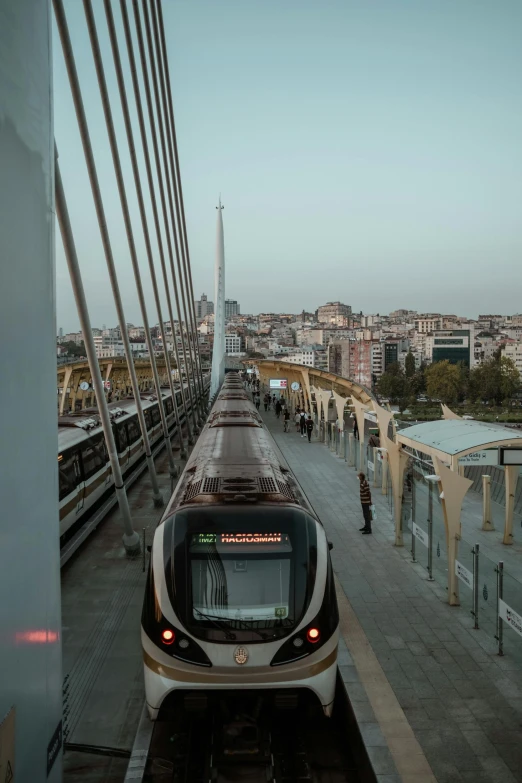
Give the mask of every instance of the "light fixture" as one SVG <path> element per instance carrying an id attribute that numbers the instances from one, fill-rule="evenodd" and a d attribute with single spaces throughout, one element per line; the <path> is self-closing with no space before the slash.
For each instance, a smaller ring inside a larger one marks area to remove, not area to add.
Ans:
<path id="1" fill-rule="evenodd" d="M 320 637 L 320 633 L 319 629 L 315 628 L 310 628 L 307 633 L 307 638 L 310 643 L 316 643 L 318 642 Z"/>
<path id="2" fill-rule="evenodd" d="M 175 632 L 170 629 L 166 629 L 161 633 L 162 639 L 164 644 L 168 645 L 172 644 L 175 640 Z"/>

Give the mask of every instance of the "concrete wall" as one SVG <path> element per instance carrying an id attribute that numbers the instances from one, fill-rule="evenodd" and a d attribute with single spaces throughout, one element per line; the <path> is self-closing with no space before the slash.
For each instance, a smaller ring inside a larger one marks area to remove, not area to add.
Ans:
<path id="1" fill-rule="evenodd" d="M 54 239 L 54 188 L 50 13 L 49 0 L 0 0 L 0 332 L 8 336 L 1 348 L 2 381 L 0 387 L 0 721 L 9 714 L 0 727 L 1 764 L 0 779 L 9 781 L 8 760 L 16 782 L 61 781 L 60 727 L 62 703 L 60 584 L 58 527 Z"/>

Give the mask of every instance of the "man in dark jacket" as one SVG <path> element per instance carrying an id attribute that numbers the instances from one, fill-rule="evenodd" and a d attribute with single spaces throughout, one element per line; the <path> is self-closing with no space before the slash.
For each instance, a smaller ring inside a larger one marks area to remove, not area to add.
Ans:
<path id="1" fill-rule="evenodd" d="M 314 425 L 314 423 L 312 419 L 310 413 L 306 421 L 306 429 L 308 438 L 308 442 L 311 442 L 311 436 L 313 431 Z"/>
<path id="2" fill-rule="evenodd" d="M 363 472 L 359 472 L 358 476 L 360 483 L 360 498 L 365 524 L 360 530 L 363 534 L 371 534 L 372 532 L 371 526 L 372 518 L 371 507 L 372 501 L 370 487 L 368 482 Z"/>

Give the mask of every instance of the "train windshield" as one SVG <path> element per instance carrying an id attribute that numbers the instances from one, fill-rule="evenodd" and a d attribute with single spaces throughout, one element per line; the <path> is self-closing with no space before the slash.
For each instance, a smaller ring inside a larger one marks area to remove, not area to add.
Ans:
<path id="1" fill-rule="evenodd" d="M 236 639 L 272 638 L 286 635 L 297 625 L 309 603 L 315 577 L 317 553 L 316 522 L 301 511 L 290 509 L 254 509 L 246 511 L 209 509 L 176 514 L 175 537 L 179 542 L 175 556 L 176 589 L 178 610 L 187 626 L 195 635 L 217 641 L 228 641 L 232 630 Z M 182 569 L 184 584 L 182 588 L 178 567 Z M 184 541 L 179 540 L 184 529 Z"/>

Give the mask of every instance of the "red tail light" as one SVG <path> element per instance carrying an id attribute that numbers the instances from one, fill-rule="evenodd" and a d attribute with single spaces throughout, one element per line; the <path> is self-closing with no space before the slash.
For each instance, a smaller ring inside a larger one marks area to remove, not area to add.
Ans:
<path id="1" fill-rule="evenodd" d="M 315 628 L 310 628 L 307 633 L 307 638 L 310 643 L 316 643 L 319 641 L 320 637 L 320 633 L 319 629 Z"/>
<path id="2" fill-rule="evenodd" d="M 167 645 L 168 645 L 172 644 L 175 640 L 175 632 L 170 629 L 166 629 L 161 633 L 163 643 Z"/>

